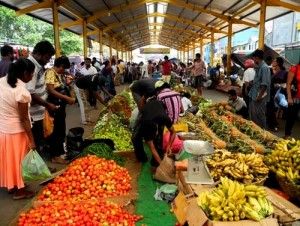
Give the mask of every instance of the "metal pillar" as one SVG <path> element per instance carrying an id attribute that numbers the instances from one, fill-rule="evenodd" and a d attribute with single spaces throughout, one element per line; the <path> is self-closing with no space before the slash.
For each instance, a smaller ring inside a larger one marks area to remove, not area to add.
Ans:
<path id="1" fill-rule="evenodd" d="M 192 47 L 193 48 L 192 51 L 192 59 L 195 59 L 195 42 L 193 42 Z"/>
<path id="2" fill-rule="evenodd" d="M 214 41 L 215 43 L 214 36 L 214 32 L 211 32 L 211 41 L 210 56 L 210 64 L 212 68 L 214 65 Z"/>
<path id="3" fill-rule="evenodd" d="M 231 69 L 231 59 L 230 55 L 231 57 L 232 47 L 232 23 L 233 22 L 229 21 L 228 30 L 228 36 L 227 51 L 227 75 L 230 75 Z"/>
<path id="4" fill-rule="evenodd" d="M 200 41 L 200 52 L 202 58 L 203 56 L 203 38 L 201 38 Z"/>
<path id="5" fill-rule="evenodd" d="M 189 62 L 189 52 L 190 50 L 189 45 L 188 43 L 187 50 L 187 65 Z"/>
<path id="6" fill-rule="evenodd" d="M 103 61 L 103 30 L 100 29 L 99 32 L 99 51 L 100 61 Z"/>
<path id="7" fill-rule="evenodd" d="M 88 55 L 87 50 L 87 43 L 88 45 L 87 40 L 87 22 L 84 18 L 83 23 L 83 49 L 84 57 L 85 59 Z"/>
<path id="8" fill-rule="evenodd" d="M 259 34 L 258 47 L 259 49 L 263 49 L 264 48 L 265 34 L 265 28 L 266 12 L 267 0 L 263 0 L 261 1 L 260 14 L 260 19 Z"/>
<path id="9" fill-rule="evenodd" d="M 109 49 L 109 58 L 112 58 L 112 42 L 110 38 Z"/>
<path id="10" fill-rule="evenodd" d="M 61 55 L 60 42 L 59 20 L 58 17 L 58 6 L 59 8 L 57 1 L 53 1 L 52 4 L 52 8 L 53 22 L 54 40 L 55 52 L 55 56 L 58 57 Z"/>

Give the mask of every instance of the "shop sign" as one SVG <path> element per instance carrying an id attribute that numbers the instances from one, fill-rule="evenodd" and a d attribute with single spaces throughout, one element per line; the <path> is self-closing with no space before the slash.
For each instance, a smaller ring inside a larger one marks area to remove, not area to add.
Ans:
<path id="1" fill-rule="evenodd" d="M 140 48 L 140 54 L 170 54 L 170 48 Z"/>

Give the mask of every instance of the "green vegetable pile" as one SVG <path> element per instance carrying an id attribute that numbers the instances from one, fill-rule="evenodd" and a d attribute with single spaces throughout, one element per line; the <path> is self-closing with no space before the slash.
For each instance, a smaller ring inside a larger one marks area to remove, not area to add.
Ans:
<path id="1" fill-rule="evenodd" d="M 95 155 L 98 157 L 104 158 L 110 160 L 114 160 L 118 165 L 123 166 L 124 166 L 125 162 L 125 159 L 122 157 L 114 153 L 112 149 L 107 145 L 103 143 L 95 143 L 85 148 L 81 154 L 81 157 L 89 155 Z"/>
<path id="2" fill-rule="evenodd" d="M 110 139 L 114 141 L 116 150 L 121 151 L 129 151 L 133 150 L 133 147 L 131 141 L 131 133 L 128 127 L 122 123 L 122 119 L 118 116 L 115 114 L 111 113 L 107 113 L 102 116 L 102 117 L 97 123 L 94 129 L 93 134 L 93 135 L 95 139 L 104 138 Z"/>

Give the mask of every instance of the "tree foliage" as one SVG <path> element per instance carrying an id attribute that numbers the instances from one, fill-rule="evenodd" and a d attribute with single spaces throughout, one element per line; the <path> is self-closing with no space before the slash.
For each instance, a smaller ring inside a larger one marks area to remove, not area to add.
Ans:
<path id="1" fill-rule="evenodd" d="M 47 40 L 54 44 L 54 36 L 53 29 L 52 25 L 29 16 L 16 16 L 15 11 L 9 9 L 5 7 L 0 7 L 0 24 L 1 30 L 0 35 L 0 39 L 4 42 L 12 43 L 29 46 L 33 47 L 36 43 L 42 40 Z M 60 32 L 60 42 L 62 53 L 66 55 L 82 53 L 82 39 L 77 35 L 68 31 L 64 30 Z"/>

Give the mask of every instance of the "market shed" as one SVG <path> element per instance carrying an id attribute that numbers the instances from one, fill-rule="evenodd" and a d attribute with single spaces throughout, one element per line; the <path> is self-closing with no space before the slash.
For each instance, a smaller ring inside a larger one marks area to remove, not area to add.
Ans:
<path id="1" fill-rule="evenodd" d="M 229 56 L 231 52 L 232 34 L 251 27 L 259 27 L 259 49 L 264 46 L 265 22 L 293 11 L 300 11 L 300 0 L 184 0 L 87 0 L 83 1 L 75 0 L 1 0 L 0 4 L 15 9 L 18 15 L 27 14 L 53 24 L 55 37 L 56 56 L 60 54 L 59 39 L 59 29 L 66 29 L 83 36 L 84 56 L 88 56 L 88 38 L 100 42 L 100 56 L 103 52 L 103 45 L 110 46 L 110 55 L 112 55 L 112 48 L 116 49 L 122 58 L 131 60 L 131 50 L 150 44 L 159 44 L 173 48 L 179 51 L 179 58 L 185 61 L 188 51 L 194 51 L 197 46 L 202 54 L 203 45 L 207 43 L 214 44 L 215 40 L 228 36 L 227 55 Z M 214 48 L 211 48 L 211 64 L 213 64 Z"/>

